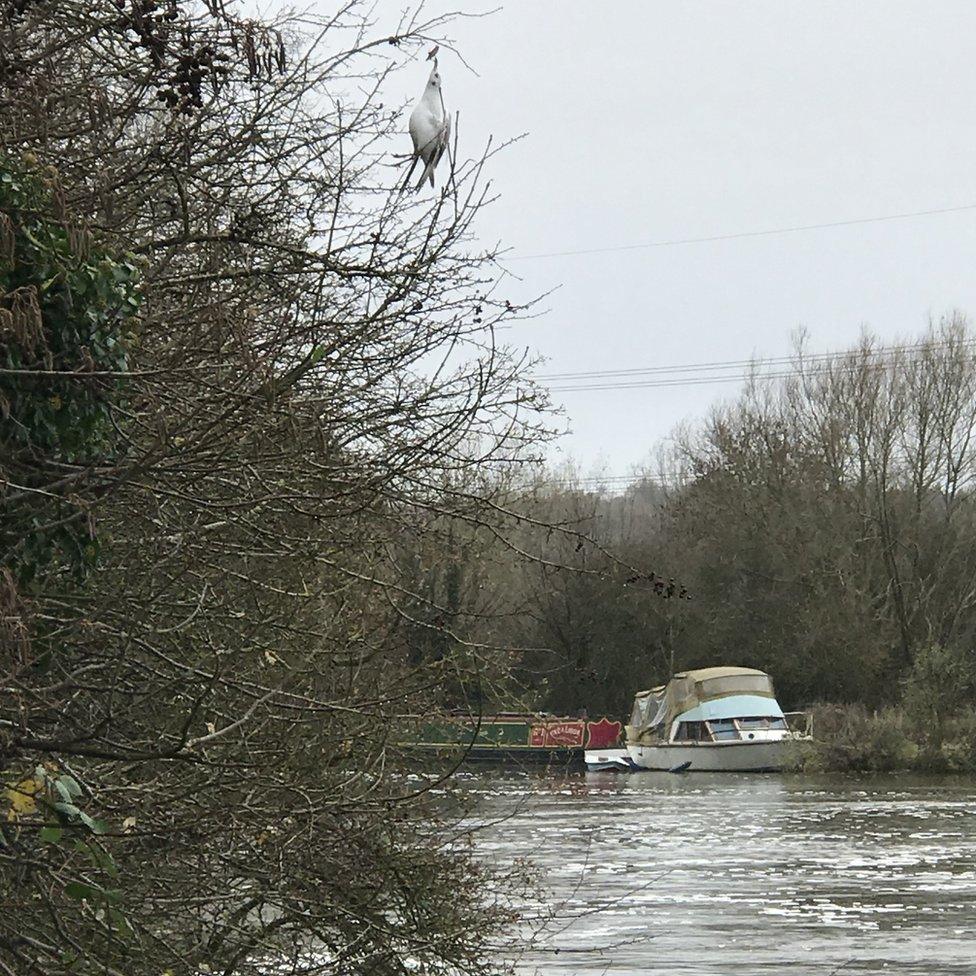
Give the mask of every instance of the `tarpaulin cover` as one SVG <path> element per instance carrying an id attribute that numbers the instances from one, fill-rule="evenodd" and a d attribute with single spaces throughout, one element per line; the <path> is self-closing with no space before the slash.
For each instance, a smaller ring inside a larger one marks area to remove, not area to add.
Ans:
<path id="1" fill-rule="evenodd" d="M 628 728 L 628 739 L 636 739 L 655 730 L 666 736 L 673 722 L 677 717 L 709 702 L 729 697 L 746 695 L 767 701 L 769 706 L 756 714 L 778 716 L 782 714 L 776 702 L 772 682 L 768 674 L 755 669 L 736 667 L 713 667 L 682 672 L 675 675 L 667 685 L 638 693 Z"/>

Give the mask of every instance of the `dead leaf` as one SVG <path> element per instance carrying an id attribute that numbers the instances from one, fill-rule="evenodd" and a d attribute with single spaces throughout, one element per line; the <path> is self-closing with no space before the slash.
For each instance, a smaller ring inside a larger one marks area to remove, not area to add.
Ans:
<path id="1" fill-rule="evenodd" d="M 39 779 L 32 776 L 21 781 L 14 786 L 7 787 L 5 793 L 11 805 L 7 815 L 7 820 L 12 822 L 23 816 L 28 816 L 36 812 L 37 806 L 35 795 L 43 789 L 43 782 Z"/>

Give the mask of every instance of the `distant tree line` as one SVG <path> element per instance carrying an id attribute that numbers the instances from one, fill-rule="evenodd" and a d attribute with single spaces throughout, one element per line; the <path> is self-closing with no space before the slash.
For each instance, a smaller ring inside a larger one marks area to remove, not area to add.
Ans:
<path id="1" fill-rule="evenodd" d="M 737 400 L 678 432 L 662 458 L 670 477 L 662 482 L 650 468 L 621 494 L 589 489 L 565 472 L 543 472 L 515 503 L 538 523 L 518 527 L 518 548 L 544 554 L 545 560 L 488 570 L 489 584 L 508 615 L 492 619 L 493 641 L 525 646 L 514 669 L 532 704 L 558 712 L 627 712 L 631 695 L 683 668 L 728 663 L 764 668 L 772 674 L 785 704 L 798 707 L 824 701 L 886 705 L 939 681 L 954 686 L 930 692 L 954 703 L 971 694 L 976 637 L 976 335 L 958 313 L 934 324 L 915 342 L 890 349 L 868 334 L 846 353 L 827 359 L 809 357 L 801 341 L 788 377 L 764 381 L 758 373 Z M 570 530 L 553 537 L 551 524 Z M 471 569 L 452 567 L 462 578 Z"/>

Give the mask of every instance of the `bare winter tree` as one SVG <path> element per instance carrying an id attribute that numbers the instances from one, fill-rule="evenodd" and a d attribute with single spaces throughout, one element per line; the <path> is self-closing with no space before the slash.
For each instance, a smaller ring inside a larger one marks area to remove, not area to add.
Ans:
<path id="1" fill-rule="evenodd" d="M 401 778 L 396 731 L 410 716 L 503 666 L 493 648 L 464 642 L 464 614 L 487 610 L 478 600 L 451 599 L 404 568 L 403 544 L 422 538 L 424 551 L 502 544 L 513 517 L 491 495 L 489 474 L 520 464 L 545 432 L 523 359 L 496 343 L 496 325 L 525 311 L 505 300 L 491 255 L 474 249 L 471 225 L 490 194 L 482 175 L 488 153 L 456 153 L 446 189 L 429 196 L 398 197 L 403 113 L 386 101 L 391 75 L 443 34 L 445 22 L 408 16 L 398 25 L 372 24 L 367 5 L 348 1 L 326 19 L 247 20 L 220 0 L 10 0 L 0 12 L 0 120 L 8 324 L 2 331 L 3 632 L 0 755 L 6 793 L 0 852 L 0 971 L 8 973 L 481 972 L 504 913 L 492 909 L 480 868 L 440 839 L 430 803 Z M 439 634 L 436 655 L 413 652 L 417 630 Z M 16 305 L 25 295 L 39 302 L 37 316 Z"/>
<path id="2" fill-rule="evenodd" d="M 781 687 L 801 701 L 822 698 L 876 702 L 897 700 L 903 681 L 927 647 L 933 644 L 970 656 L 975 627 L 974 568 L 969 555 L 973 539 L 976 408 L 976 370 L 971 329 L 962 315 L 953 313 L 934 325 L 916 342 L 888 349 L 869 335 L 847 353 L 824 360 L 798 349 L 794 375 L 781 383 L 758 382 L 735 403 L 683 438 L 680 449 L 696 480 L 676 498 L 677 528 L 687 547 L 698 546 L 697 568 L 685 570 L 701 589 L 701 609 L 712 603 L 711 621 L 694 628 L 691 634 L 701 647 L 742 646 L 754 661 L 781 674 Z"/>

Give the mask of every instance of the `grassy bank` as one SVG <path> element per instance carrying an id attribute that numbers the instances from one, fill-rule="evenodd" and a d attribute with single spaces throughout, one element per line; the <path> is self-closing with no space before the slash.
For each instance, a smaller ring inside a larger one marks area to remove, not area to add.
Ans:
<path id="1" fill-rule="evenodd" d="M 814 742 L 799 747 L 795 769 L 807 772 L 857 771 L 976 772 L 976 710 L 962 709 L 937 721 L 920 717 L 907 708 L 894 706 L 878 710 L 870 710 L 860 705 L 823 704 L 814 708 Z"/>

